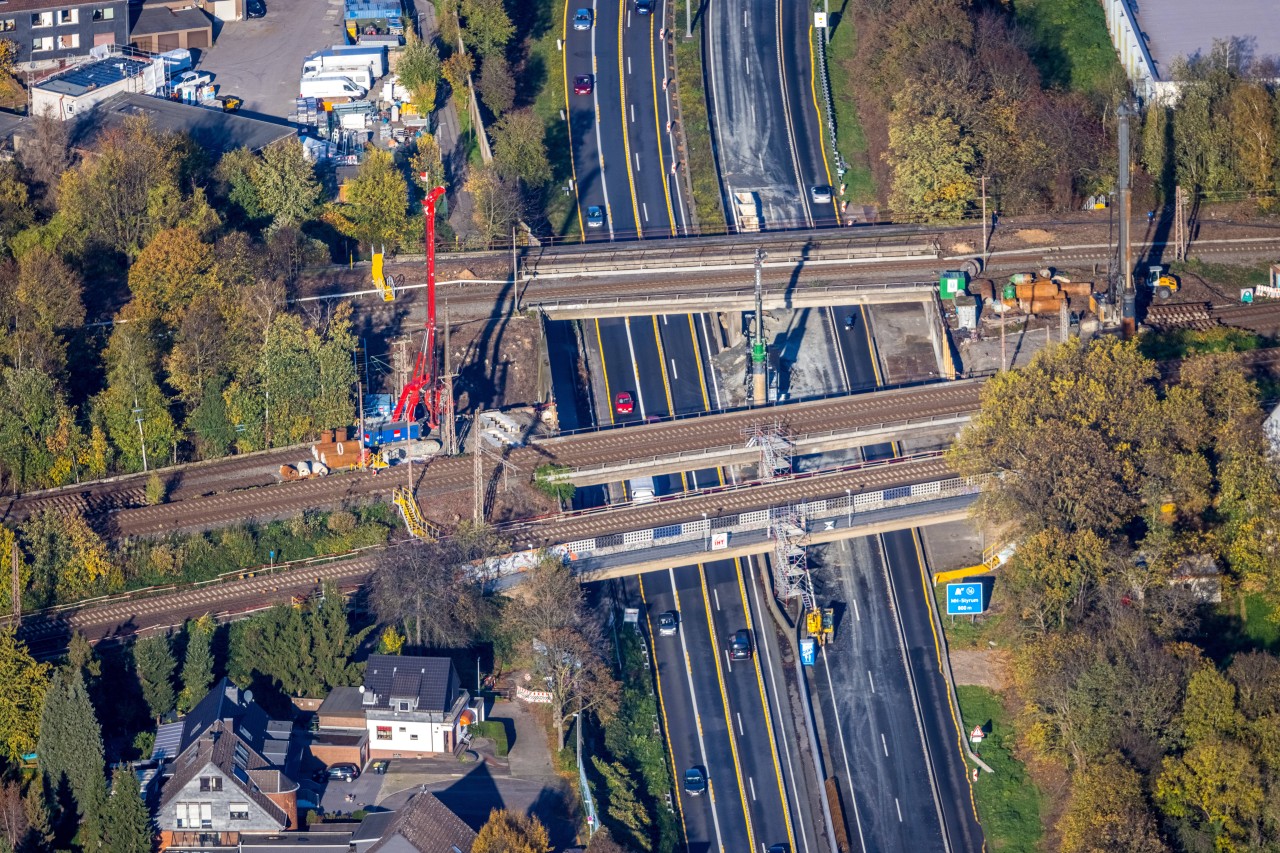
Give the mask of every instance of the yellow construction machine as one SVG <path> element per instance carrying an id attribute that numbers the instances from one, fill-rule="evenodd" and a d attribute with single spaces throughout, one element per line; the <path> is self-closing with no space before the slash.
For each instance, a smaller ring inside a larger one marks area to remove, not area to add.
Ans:
<path id="1" fill-rule="evenodd" d="M 1146 285 L 1152 292 L 1153 298 L 1161 300 L 1167 299 L 1178 292 L 1180 285 L 1179 280 L 1171 274 L 1166 274 L 1163 267 L 1159 265 L 1153 265 L 1149 267 Z"/>
<path id="2" fill-rule="evenodd" d="M 809 635 L 813 637 L 819 645 L 826 645 L 832 640 L 834 631 L 834 609 L 830 607 L 820 609 L 815 606 L 806 613 L 806 629 Z"/>

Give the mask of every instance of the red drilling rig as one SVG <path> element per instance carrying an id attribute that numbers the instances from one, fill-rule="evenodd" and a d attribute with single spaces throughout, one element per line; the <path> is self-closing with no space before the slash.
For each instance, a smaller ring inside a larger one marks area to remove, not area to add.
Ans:
<path id="1" fill-rule="evenodd" d="M 423 345 L 417 356 L 413 373 L 403 388 L 392 416 L 392 421 L 413 420 L 418 402 L 423 404 L 425 411 L 423 419 L 427 430 L 438 429 L 443 412 L 442 384 L 436 347 L 435 239 L 435 203 L 445 192 L 444 187 L 435 187 L 423 200 L 427 265 L 427 284 L 428 304 Z"/>

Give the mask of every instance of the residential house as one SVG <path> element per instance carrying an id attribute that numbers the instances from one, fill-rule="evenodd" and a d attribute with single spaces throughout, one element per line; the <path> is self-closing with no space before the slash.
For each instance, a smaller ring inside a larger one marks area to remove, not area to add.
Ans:
<path id="1" fill-rule="evenodd" d="M 271 719 L 253 700 L 251 692 L 241 690 L 224 677 L 184 719 L 159 727 L 152 758 L 161 764 L 159 799 L 153 815 L 161 836 L 161 850 L 194 851 L 239 847 L 242 833 L 272 833 L 297 827 L 297 751 L 291 748 L 291 723 Z"/>
<path id="2" fill-rule="evenodd" d="M 451 810 L 433 793 L 425 792 L 416 795 L 384 825 L 385 817 L 372 825 L 379 833 L 377 842 L 366 847 L 361 843 L 364 825 L 352 836 L 352 846 L 360 853 L 469 853 L 477 836 L 476 832 Z"/>
<path id="3" fill-rule="evenodd" d="M 51 66 L 66 58 L 87 55 L 94 46 L 128 44 L 129 13 L 127 0 L 100 0 L 84 3 L 73 0 L 6 0 L 0 3 L 0 39 L 12 40 L 17 46 L 16 67 L 22 71 Z"/>
<path id="4" fill-rule="evenodd" d="M 363 684 L 357 688 L 335 688 L 317 711 L 321 729 L 363 729 L 368 735 L 368 758 L 396 758 L 453 751 L 465 740 L 467 725 L 476 720 L 476 711 L 468 707 L 471 695 L 460 687 L 459 677 L 450 659 L 439 657 L 372 655 L 368 660 Z"/>

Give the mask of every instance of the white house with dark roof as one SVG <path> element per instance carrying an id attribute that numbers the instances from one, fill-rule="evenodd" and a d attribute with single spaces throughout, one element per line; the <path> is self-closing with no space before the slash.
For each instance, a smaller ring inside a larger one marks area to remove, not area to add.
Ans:
<path id="1" fill-rule="evenodd" d="M 183 720 L 159 727 L 152 758 L 160 764 L 161 788 L 153 817 L 161 836 L 161 850 L 204 851 L 221 848 L 238 849 L 242 833 L 269 833 L 298 827 L 297 783 L 291 774 L 298 762 L 291 747 L 290 722 L 273 720 L 252 700 L 252 695 L 223 678 Z"/>
<path id="2" fill-rule="evenodd" d="M 424 754 L 453 752 L 463 740 L 466 726 L 475 720 L 475 712 L 469 708 L 470 694 L 460 686 L 459 678 L 451 659 L 440 657 L 373 655 L 368 658 L 363 684 L 357 688 L 335 688 L 316 712 L 323 728 L 361 728 L 368 733 L 368 758 L 398 758 Z"/>

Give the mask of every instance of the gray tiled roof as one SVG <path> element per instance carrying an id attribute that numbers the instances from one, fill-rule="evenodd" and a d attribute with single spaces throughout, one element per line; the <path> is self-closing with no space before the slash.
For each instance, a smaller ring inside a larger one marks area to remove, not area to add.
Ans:
<path id="1" fill-rule="evenodd" d="M 387 707 L 390 697 L 405 698 L 416 697 L 419 701 L 417 710 L 448 712 L 456 700 L 459 685 L 457 676 L 450 658 L 382 655 L 371 655 L 368 660 L 364 681 L 365 688 L 378 696 L 377 707 Z"/>

